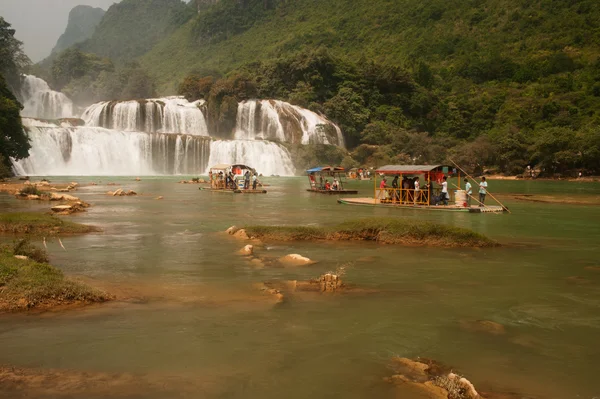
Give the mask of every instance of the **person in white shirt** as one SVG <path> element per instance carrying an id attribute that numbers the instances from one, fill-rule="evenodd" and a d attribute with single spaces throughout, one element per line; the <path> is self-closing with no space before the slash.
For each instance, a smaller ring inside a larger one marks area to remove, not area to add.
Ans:
<path id="1" fill-rule="evenodd" d="M 447 178 L 445 175 L 443 178 L 441 196 L 441 201 L 443 201 L 444 205 L 448 205 L 449 195 L 448 197 Z"/>
<path id="2" fill-rule="evenodd" d="M 487 189 L 488 185 L 485 177 L 482 177 L 482 181 L 479 184 L 480 189 L 479 190 L 479 197 L 480 207 L 484 206 L 485 198 L 487 193 Z"/>
<path id="3" fill-rule="evenodd" d="M 415 177 L 414 180 L 414 204 L 415 204 L 420 201 L 420 186 L 419 177 Z"/>
<path id="4" fill-rule="evenodd" d="M 467 204 L 469 208 L 471 205 L 472 190 L 472 186 L 466 177 L 464 180 L 465 184 L 465 189 L 467 196 Z"/>

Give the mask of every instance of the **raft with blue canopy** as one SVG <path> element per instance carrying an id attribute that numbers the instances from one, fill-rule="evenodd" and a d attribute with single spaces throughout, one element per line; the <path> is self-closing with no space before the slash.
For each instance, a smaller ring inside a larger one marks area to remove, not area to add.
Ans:
<path id="1" fill-rule="evenodd" d="M 344 189 L 344 184 L 343 177 L 345 177 L 345 170 L 343 167 L 335 166 L 322 166 L 320 167 L 316 167 L 306 170 L 309 181 L 310 188 L 306 190 L 315 193 L 335 195 L 333 194 L 357 194 L 359 190 L 350 190 Z"/>

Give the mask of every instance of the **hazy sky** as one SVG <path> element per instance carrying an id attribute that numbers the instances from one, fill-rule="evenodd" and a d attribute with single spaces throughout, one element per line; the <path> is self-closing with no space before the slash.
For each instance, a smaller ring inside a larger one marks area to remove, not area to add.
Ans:
<path id="1" fill-rule="evenodd" d="M 48 56 L 60 36 L 64 31 L 66 27 L 70 10 L 78 5 L 90 5 L 107 10 L 109 6 L 121 0 L 0 0 L 0 15 L 16 29 L 16 37 L 23 42 L 25 51 L 34 63 Z"/>

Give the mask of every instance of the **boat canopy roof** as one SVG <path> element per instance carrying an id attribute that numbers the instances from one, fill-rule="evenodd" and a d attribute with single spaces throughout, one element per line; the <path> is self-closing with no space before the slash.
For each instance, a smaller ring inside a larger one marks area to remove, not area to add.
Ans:
<path id="1" fill-rule="evenodd" d="M 244 169 L 252 171 L 255 171 L 255 169 L 246 165 L 242 164 L 218 164 L 213 166 L 209 169 L 214 170 L 226 170 L 230 168 L 237 168 Z"/>
<path id="2" fill-rule="evenodd" d="M 221 170 L 224 170 L 229 168 L 233 165 L 227 164 L 218 164 L 213 166 L 209 169 Z"/>
<path id="3" fill-rule="evenodd" d="M 376 170 L 377 173 L 382 174 L 388 175 L 411 174 L 418 174 L 427 173 L 435 171 L 445 171 L 452 172 L 452 167 L 446 165 L 442 165 L 438 164 L 439 165 L 386 165 L 381 167 Z"/>
<path id="4" fill-rule="evenodd" d="M 309 168 L 306 172 L 310 174 L 311 173 L 324 172 L 343 172 L 346 170 L 342 167 L 339 167 L 326 166 L 322 167 L 317 167 L 310 169 Z"/>

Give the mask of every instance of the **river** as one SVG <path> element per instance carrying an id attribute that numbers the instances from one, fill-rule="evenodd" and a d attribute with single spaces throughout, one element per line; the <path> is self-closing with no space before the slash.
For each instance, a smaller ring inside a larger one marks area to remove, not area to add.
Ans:
<path id="1" fill-rule="evenodd" d="M 333 197 L 307 193 L 304 178 L 265 178 L 271 186 L 267 195 L 232 195 L 198 191 L 198 185 L 176 184 L 182 177 L 145 177 L 138 183 L 127 177 L 68 177 L 55 181 L 99 182 L 98 186 L 84 186 L 73 194 L 94 205 L 86 212 L 69 219 L 101 227 L 104 233 L 62 238 L 66 251 L 55 241 L 47 242 L 52 262 L 67 273 L 128 298 L 122 301 L 72 311 L 0 316 L 0 364 L 26 368 L 71 370 L 93 373 L 131 373 L 160 381 L 161 389 L 136 388 L 129 391 L 120 388 L 83 395 L 43 391 L 32 397 L 223 398 L 421 398 L 415 392 L 402 392 L 385 382 L 391 356 L 424 357 L 441 361 L 471 380 L 478 388 L 517 393 L 524 398 L 592 398 L 600 396 L 597 360 L 600 355 L 600 263 L 599 258 L 600 206 L 553 204 L 520 201 L 503 195 L 512 214 L 475 214 L 417 211 L 338 205 Z M 372 216 L 420 218 L 470 228 L 498 240 L 504 246 L 490 249 L 452 249 L 388 246 L 367 243 L 276 243 L 256 250 L 259 255 L 273 258 L 296 252 L 319 262 L 312 266 L 259 268 L 235 253 L 244 243 L 219 233 L 234 224 L 331 224 L 351 218 Z M 309 279 L 342 266 L 346 269 L 345 281 L 376 292 L 358 295 L 292 295 L 279 304 L 252 286 L 263 281 Z M 599 183 L 490 181 L 491 192 L 600 197 Z M 46 209 L 49 205 L 17 200 L 0 193 L 0 206 L 8 211 Z M 505 326 L 505 334 L 491 334 L 466 328 L 478 320 L 490 320 Z M 136 197 L 113 197 L 105 195 L 110 181 L 143 194 Z M 365 195 L 372 193 L 371 182 L 350 182 Z"/>

